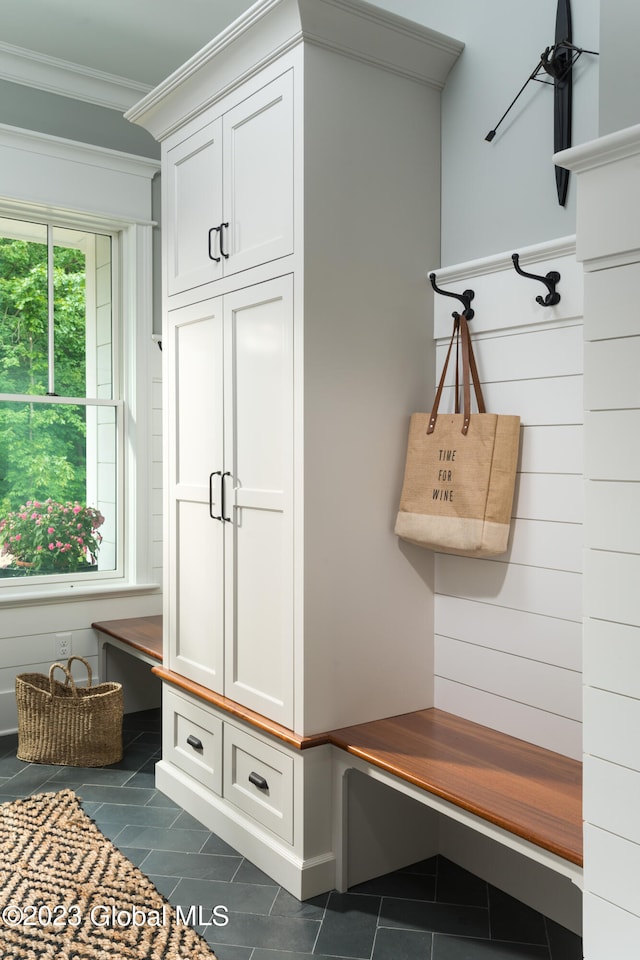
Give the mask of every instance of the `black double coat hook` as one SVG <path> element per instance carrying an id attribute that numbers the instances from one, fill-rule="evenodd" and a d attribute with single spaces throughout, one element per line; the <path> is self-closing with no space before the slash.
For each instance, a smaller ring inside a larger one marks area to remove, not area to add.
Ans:
<path id="1" fill-rule="evenodd" d="M 559 303 L 561 298 L 560 294 L 556 290 L 556 286 L 562 277 L 558 271 L 550 271 L 544 277 L 527 272 L 522 269 L 519 264 L 519 254 L 515 252 L 512 256 L 513 265 L 516 271 L 520 275 L 543 283 L 547 288 L 548 292 L 545 298 L 539 295 L 535 298 L 537 303 L 543 306 L 553 306 Z"/>
<path id="2" fill-rule="evenodd" d="M 459 300 L 464 306 L 463 314 L 467 320 L 471 320 L 474 315 L 474 311 L 471 307 L 471 302 L 475 295 L 474 291 L 470 289 L 465 290 L 462 294 L 453 293 L 439 288 L 436 284 L 436 274 L 432 272 L 429 277 L 433 290 L 439 294 Z M 455 311 L 452 316 L 457 317 L 458 315 Z"/>

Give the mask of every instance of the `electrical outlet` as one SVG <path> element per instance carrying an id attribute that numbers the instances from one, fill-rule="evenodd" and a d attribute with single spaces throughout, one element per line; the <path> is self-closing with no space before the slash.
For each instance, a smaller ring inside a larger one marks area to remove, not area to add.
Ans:
<path id="1" fill-rule="evenodd" d="M 55 635 L 56 647 L 56 658 L 67 659 L 71 656 L 72 648 L 72 635 L 69 631 L 65 633 L 59 633 Z"/>

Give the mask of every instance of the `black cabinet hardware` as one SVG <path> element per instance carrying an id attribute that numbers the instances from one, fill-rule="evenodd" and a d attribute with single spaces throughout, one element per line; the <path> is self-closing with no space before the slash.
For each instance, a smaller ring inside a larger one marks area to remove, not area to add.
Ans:
<path id="1" fill-rule="evenodd" d="M 222 476 L 222 472 L 218 470 L 211 473 L 209 479 L 209 505 L 210 517 L 215 520 L 222 521 L 222 513 L 219 515 L 214 515 L 213 510 L 213 478 L 216 476 Z"/>
<path id="2" fill-rule="evenodd" d="M 248 778 L 251 783 L 261 790 L 268 790 L 268 782 L 264 777 L 259 774 L 255 772 L 251 772 Z"/>
<path id="3" fill-rule="evenodd" d="M 221 474 L 221 518 L 223 522 L 232 522 L 231 517 L 226 516 L 226 498 L 225 481 L 225 477 L 231 476 L 231 472 L 227 471 Z"/>
<path id="4" fill-rule="evenodd" d="M 223 246 L 224 232 L 224 228 L 229 229 L 229 222 L 223 222 L 218 229 L 219 229 L 220 233 L 220 253 L 225 259 L 229 259 L 229 253 L 225 252 Z"/>
<path id="5" fill-rule="evenodd" d="M 199 751 L 203 750 L 203 745 L 201 740 L 192 734 L 187 737 L 187 744 L 194 749 Z"/>
<path id="6" fill-rule="evenodd" d="M 210 228 L 208 235 L 208 254 L 210 259 L 218 263 L 221 261 L 221 257 L 215 255 L 212 251 L 212 234 L 221 232 L 221 226 L 219 226 Z"/>

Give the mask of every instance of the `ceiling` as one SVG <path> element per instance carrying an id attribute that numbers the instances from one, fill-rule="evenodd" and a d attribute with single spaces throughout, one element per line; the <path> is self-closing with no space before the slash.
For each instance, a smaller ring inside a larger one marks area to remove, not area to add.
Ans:
<path id="1" fill-rule="evenodd" d="M 253 0 L 111 0 L 107 3 L 96 0 L 3 0 L 0 45 L 9 45 L 106 73 L 152 87 L 165 78 L 251 6 Z"/>

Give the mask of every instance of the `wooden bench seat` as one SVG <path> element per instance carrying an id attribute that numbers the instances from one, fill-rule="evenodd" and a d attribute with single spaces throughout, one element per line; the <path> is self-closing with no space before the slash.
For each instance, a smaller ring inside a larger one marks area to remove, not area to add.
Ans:
<path id="1" fill-rule="evenodd" d="M 98 642 L 98 669 L 101 682 L 108 679 L 107 647 L 112 646 L 151 666 L 162 664 L 163 658 L 162 615 L 93 622 L 92 627 L 97 632 Z"/>
<path id="2" fill-rule="evenodd" d="M 155 616 L 140 617 L 96 622 L 92 623 L 92 627 L 100 634 L 100 644 L 109 643 L 137 657 L 153 664 L 163 663 L 162 615 Z"/>
<path id="3" fill-rule="evenodd" d="M 582 765 L 577 761 L 435 708 L 331 731 L 329 741 L 349 755 L 337 761 L 337 781 L 352 769 L 359 770 L 502 843 L 581 884 L 583 858 L 582 837 Z M 337 807 L 345 803 L 344 792 L 337 795 Z"/>
<path id="4" fill-rule="evenodd" d="M 105 645 L 111 644 L 152 665 L 154 673 L 164 681 L 184 687 L 191 695 L 206 701 L 298 749 L 310 749 L 319 744 L 331 744 L 337 748 L 334 762 L 336 782 L 346 781 L 345 776 L 352 768 L 373 777 L 435 809 L 547 865 L 579 884 L 582 870 L 582 765 L 575 760 L 435 708 L 428 709 L 330 731 L 303 738 L 230 701 L 172 673 L 162 666 L 162 616 L 151 616 L 92 623 L 98 633 L 102 667 Z M 346 782 L 336 790 L 336 807 L 346 804 Z M 342 836 L 343 853 L 346 857 L 346 837 Z"/>

